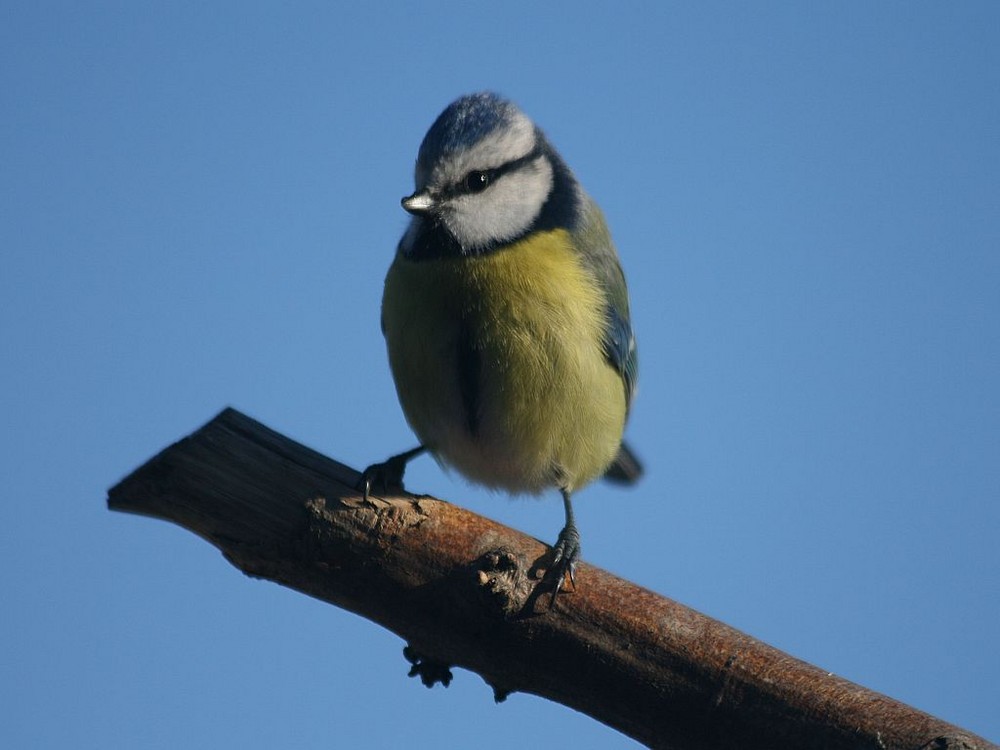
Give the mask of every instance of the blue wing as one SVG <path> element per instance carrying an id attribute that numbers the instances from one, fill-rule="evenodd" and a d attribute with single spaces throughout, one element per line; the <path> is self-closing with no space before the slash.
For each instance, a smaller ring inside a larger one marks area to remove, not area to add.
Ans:
<path id="1" fill-rule="evenodd" d="M 627 311 L 623 314 L 612 302 L 607 312 L 608 326 L 606 337 L 603 343 L 605 355 L 609 361 L 621 375 L 624 383 L 627 407 L 630 407 L 636 386 L 638 371 L 638 358 L 636 342 Z"/>

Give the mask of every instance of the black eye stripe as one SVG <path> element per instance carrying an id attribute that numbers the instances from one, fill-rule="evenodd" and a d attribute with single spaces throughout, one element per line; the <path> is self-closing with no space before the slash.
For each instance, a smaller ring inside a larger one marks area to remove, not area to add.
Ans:
<path id="1" fill-rule="evenodd" d="M 494 168 L 483 170 L 472 170 L 463 177 L 453 190 L 454 194 L 475 193 L 482 192 L 491 184 L 504 175 L 516 171 L 533 162 L 542 155 L 541 150 L 537 148 L 525 155 Z"/>

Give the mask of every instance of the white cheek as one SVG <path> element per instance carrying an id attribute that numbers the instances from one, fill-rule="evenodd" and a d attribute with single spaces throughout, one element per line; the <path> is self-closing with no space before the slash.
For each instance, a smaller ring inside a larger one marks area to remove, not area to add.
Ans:
<path id="1" fill-rule="evenodd" d="M 480 248 L 492 242 L 502 242 L 513 239 L 524 232 L 538 216 L 552 188 L 553 180 L 552 167 L 545 158 L 540 158 L 534 165 L 504 176 L 483 193 L 466 195 L 454 200 L 444 221 L 452 233 L 463 246 L 470 249 Z"/>

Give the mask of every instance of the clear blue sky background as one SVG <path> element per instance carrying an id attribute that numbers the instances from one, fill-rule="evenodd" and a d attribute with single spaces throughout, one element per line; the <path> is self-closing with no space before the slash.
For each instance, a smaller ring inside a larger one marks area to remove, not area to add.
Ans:
<path id="1" fill-rule="evenodd" d="M 416 148 L 435 115 L 458 94 L 489 87 L 516 99 L 543 126 L 606 212 L 629 279 L 641 354 L 640 390 L 628 434 L 650 471 L 633 492 L 596 484 L 577 497 L 585 558 L 816 664 L 998 741 L 1000 737 L 1000 502 L 1000 5 L 994 2 L 880 3 L 416 4 L 409 8 L 373 3 L 6 3 L 0 17 L 0 470 L 0 745 L 7 747 L 194 748 L 469 747 L 634 748 L 634 742 L 569 709 L 516 693 L 500 707 L 479 677 L 460 671 L 450 689 L 429 691 L 407 677 L 399 638 L 353 615 L 236 571 L 207 543 L 170 524 L 108 512 L 105 491 L 129 471 L 230 404 L 324 453 L 359 467 L 414 443 L 395 399 L 378 325 L 382 279 L 407 218 L 397 202 L 410 190 Z M 410 488 L 450 499 L 551 542 L 562 523 L 559 501 L 511 500 L 466 486 L 425 458 L 409 474 Z"/>

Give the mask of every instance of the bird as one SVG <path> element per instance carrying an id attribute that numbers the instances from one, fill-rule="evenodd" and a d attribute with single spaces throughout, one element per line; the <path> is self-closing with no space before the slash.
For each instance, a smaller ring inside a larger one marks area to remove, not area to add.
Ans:
<path id="1" fill-rule="evenodd" d="M 360 482 L 366 498 L 373 488 L 401 487 L 406 464 L 426 451 L 474 483 L 513 494 L 534 494 L 557 489 L 564 503 L 565 523 L 554 545 L 547 575 L 554 575 L 553 602 L 568 578 L 574 589 L 581 546 L 571 496 L 599 476 L 628 485 L 638 480 L 644 467 L 622 437 L 636 388 L 638 363 L 625 276 L 602 211 L 586 192 L 545 134 L 515 103 L 488 90 L 456 98 L 434 121 L 419 146 L 414 173 L 415 192 L 401 199 L 402 208 L 411 215 L 385 279 L 380 320 L 400 406 L 420 445 L 367 468 Z"/>

